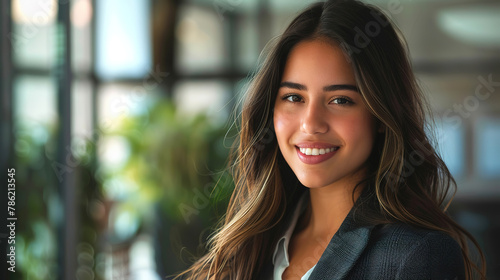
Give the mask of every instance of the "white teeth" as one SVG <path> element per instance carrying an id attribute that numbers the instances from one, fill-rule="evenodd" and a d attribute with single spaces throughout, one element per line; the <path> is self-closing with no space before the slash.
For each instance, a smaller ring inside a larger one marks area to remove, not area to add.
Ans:
<path id="1" fill-rule="evenodd" d="M 337 150 L 339 148 L 325 148 L 327 149 L 320 148 L 322 149 L 314 148 L 299 148 L 299 149 L 302 154 L 309 155 L 318 156 L 316 155 L 321 155 L 332 152 Z"/>

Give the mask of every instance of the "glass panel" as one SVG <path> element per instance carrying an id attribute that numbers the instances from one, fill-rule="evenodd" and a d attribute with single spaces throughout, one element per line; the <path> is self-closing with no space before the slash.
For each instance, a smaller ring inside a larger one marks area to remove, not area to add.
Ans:
<path id="1" fill-rule="evenodd" d="M 456 126 L 449 123 L 442 123 L 437 125 L 438 150 L 443 159 L 453 176 L 458 178 L 464 176 L 465 169 L 466 151 L 464 135 L 465 135 L 464 130 L 462 126 Z"/>
<path id="2" fill-rule="evenodd" d="M 155 94 L 160 92 L 161 88 L 156 85 L 150 86 L 152 85 L 146 83 L 140 84 L 122 84 L 114 83 L 106 84 L 100 87 L 97 92 L 98 98 L 98 124 L 99 128 L 106 132 L 114 130 L 118 128 L 123 120 L 129 117 L 141 114 L 147 112 L 149 104 L 152 102 L 152 98 Z"/>
<path id="3" fill-rule="evenodd" d="M 56 123 L 57 119 L 56 89 L 55 80 L 47 77 L 39 77 L 22 75 L 15 80 L 13 85 L 15 113 L 14 120 L 18 123 L 15 125 L 24 124 L 29 124 L 53 127 Z"/>
<path id="4" fill-rule="evenodd" d="M 187 81 L 183 82 L 179 82 L 174 89 L 174 99 L 179 113 L 184 114 L 188 116 L 192 116 L 199 113 L 207 113 L 215 123 L 226 121 L 231 109 L 227 104 L 229 99 L 231 89 L 228 84 L 220 81 Z"/>
<path id="5" fill-rule="evenodd" d="M 498 27 L 500 24 L 500 7 L 497 3 L 493 4 L 481 4 L 473 6 L 461 6 L 442 9 L 436 16 L 438 25 L 444 32 L 462 42 L 469 44 L 473 44 L 482 47 L 490 47 L 495 48 L 500 45 L 500 37 L 498 34 Z"/>
<path id="6" fill-rule="evenodd" d="M 103 183 L 103 188 L 108 199 L 119 200 L 137 190 L 138 187 L 134 181 L 125 177 L 130 175 L 124 174 L 123 170 L 124 166 L 129 160 L 130 153 L 132 148 L 128 137 L 133 137 L 134 129 L 141 129 L 147 125 L 148 121 L 147 117 L 149 108 L 155 96 L 154 91 L 145 91 L 142 84 L 106 84 L 98 89 L 98 122 L 100 137 L 97 154 L 100 166 L 98 177 Z M 119 171 L 123 172 L 116 174 Z"/>
<path id="7" fill-rule="evenodd" d="M 72 101 L 72 133 L 73 137 L 80 137 L 91 138 L 92 134 L 92 85 L 90 81 L 84 80 L 76 80 L 73 84 L 72 92 L 73 96 Z"/>
<path id="8" fill-rule="evenodd" d="M 13 30 L 12 34 L 7 35 L 8 39 L 12 42 L 14 63 L 19 66 L 23 67 L 40 68 L 50 69 L 54 63 L 55 57 L 55 25 L 57 10 L 57 4 L 55 0 L 12 0 Z"/>
<path id="9" fill-rule="evenodd" d="M 260 0 L 192 0 L 191 3 L 205 5 L 205 6 L 210 5 L 213 10 L 216 11 L 221 20 L 224 20 L 224 15 L 229 12 L 236 12 L 243 13 L 252 12 L 256 11 L 259 4 Z"/>
<path id="10" fill-rule="evenodd" d="M 488 178 L 500 178 L 500 147 L 499 143 L 500 139 L 500 118 L 482 118 L 477 121 L 475 128 L 477 129 L 477 139 L 475 143 L 476 166 L 478 175 Z"/>
<path id="11" fill-rule="evenodd" d="M 278 36 L 284 32 L 286 28 L 290 23 L 293 19 L 294 13 L 285 13 L 281 12 L 279 13 L 273 14 L 272 18 L 271 19 L 271 35 L 270 33 L 271 38 L 263 38 L 268 40 L 275 36 Z"/>
<path id="12" fill-rule="evenodd" d="M 125 3 L 119 0 L 108 0 L 104 1 L 96 1 L 96 10 L 100 11 L 96 14 L 96 71 L 99 76 L 104 79 L 125 78 L 140 78 L 146 75 L 151 68 L 151 53 L 150 38 L 149 15 L 149 1 L 143 0 L 130 0 Z"/>
<path id="13" fill-rule="evenodd" d="M 221 71 L 227 64 L 227 57 L 225 47 L 225 41 L 223 29 L 223 23 L 218 17 L 214 10 L 203 9 L 195 6 L 185 6 L 180 10 L 179 17 L 179 23 L 176 30 L 178 58 L 176 67 L 180 72 L 187 73 L 195 73 L 211 71 Z"/>
<path id="14" fill-rule="evenodd" d="M 142 158 L 151 148 L 147 141 L 150 140 L 144 133 L 150 126 L 151 107 L 156 99 L 161 88 L 157 85 L 153 85 L 146 83 L 128 84 L 121 83 L 105 84 L 100 87 L 97 94 L 98 102 L 100 137 L 97 153 L 99 163 L 97 178 L 102 184 L 105 203 L 111 206 L 106 218 L 109 224 L 106 240 L 108 247 L 107 252 L 99 256 L 104 266 L 99 269 L 106 278 L 114 278 L 160 279 L 155 272 L 154 258 L 151 258 L 152 248 L 149 243 L 136 246 L 141 238 L 135 238 L 142 226 L 147 224 L 146 213 L 151 214 L 154 203 L 155 193 L 157 186 L 151 182 L 147 172 L 155 167 L 148 164 L 150 159 Z"/>
<path id="15" fill-rule="evenodd" d="M 72 93 L 72 122 L 71 126 L 72 132 L 72 151 L 75 156 L 84 162 L 90 157 L 89 150 L 90 144 L 94 143 L 93 127 L 92 90 L 92 82 L 85 80 L 78 80 L 73 82 Z"/>
<path id="16" fill-rule="evenodd" d="M 72 66 L 74 71 L 79 72 L 81 71 L 90 72 L 92 63 L 91 61 L 92 49 L 91 22 L 93 14 L 92 4 L 90 0 L 73 0 L 71 10 L 72 34 Z"/>
<path id="17" fill-rule="evenodd" d="M 129 254 L 131 271 L 132 273 L 132 279 L 141 279 L 160 280 L 165 279 L 165 277 L 161 277 L 156 273 L 155 252 L 155 242 L 150 236 L 142 235 L 132 246 Z"/>
<path id="18" fill-rule="evenodd" d="M 250 15 L 241 17 L 238 23 L 238 37 L 236 41 L 237 46 L 238 50 L 238 54 L 237 59 L 238 66 L 241 70 L 246 71 L 252 70 L 257 67 L 258 57 L 260 52 L 259 48 L 258 27 L 256 16 Z"/>
<path id="19" fill-rule="evenodd" d="M 284 0 L 269 0 L 271 11 L 273 14 L 284 13 L 284 12 L 289 14 L 292 16 L 306 7 L 315 2 L 317 2 L 318 1 L 314 0 L 294 1 Z"/>
<path id="20" fill-rule="evenodd" d="M 57 191 L 57 180 L 54 167 L 57 146 L 55 142 L 57 127 L 57 108 L 55 79 L 47 77 L 36 77 L 24 75 L 20 75 L 13 81 L 13 100 L 16 167 L 16 186 L 17 192 L 22 194 L 17 197 L 16 204 L 16 215 L 23 218 L 23 222 L 16 229 L 16 257 L 19 261 L 16 268 L 22 274 L 24 279 L 49 279 L 57 275 L 57 222 L 61 220 L 61 213 L 64 213 Z"/>

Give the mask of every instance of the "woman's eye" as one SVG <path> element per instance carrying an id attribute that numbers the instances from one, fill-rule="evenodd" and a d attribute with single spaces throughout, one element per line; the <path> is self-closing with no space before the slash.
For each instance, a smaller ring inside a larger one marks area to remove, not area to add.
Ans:
<path id="1" fill-rule="evenodd" d="M 354 103 L 352 101 L 348 99 L 343 97 L 338 97 L 340 98 L 336 98 L 332 100 L 332 103 L 339 105 L 350 105 Z"/>
<path id="2" fill-rule="evenodd" d="M 302 100 L 302 98 L 300 96 L 296 95 L 288 95 L 284 97 L 284 100 L 295 103 L 296 102 L 301 102 Z"/>

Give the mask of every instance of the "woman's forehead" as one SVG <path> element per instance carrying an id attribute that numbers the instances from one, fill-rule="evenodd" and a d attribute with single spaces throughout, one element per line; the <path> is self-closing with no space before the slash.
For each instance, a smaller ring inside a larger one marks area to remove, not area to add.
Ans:
<path id="1" fill-rule="evenodd" d="M 355 84 L 355 77 L 351 65 L 345 56 L 345 54 L 338 45 L 320 40 L 313 40 L 309 41 L 303 41 L 297 44 L 289 53 L 282 76 L 282 81 L 290 81 L 306 85 L 317 85 L 322 84 L 321 86 L 338 83 L 348 83 Z"/>

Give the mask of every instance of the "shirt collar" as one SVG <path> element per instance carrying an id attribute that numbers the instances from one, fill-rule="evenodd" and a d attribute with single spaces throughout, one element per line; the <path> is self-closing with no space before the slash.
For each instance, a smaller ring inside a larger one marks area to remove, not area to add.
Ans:
<path id="1" fill-rule="evenodd" d="M 288 252 L 288 246 L 296 225 L 300 216 L 304 211 L 306 209 L 307 203 L 305 203 L 308 198 L 307 191 L 299 200 L 297 204 L 292 217 L 289 225 L 286 231 L 282 237 L 278 240 L 273 256 L 272 261 L 275 266 L 275 261 L 279 251 L 285 256 L 286 263 L 289 263 Z"/>

